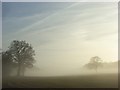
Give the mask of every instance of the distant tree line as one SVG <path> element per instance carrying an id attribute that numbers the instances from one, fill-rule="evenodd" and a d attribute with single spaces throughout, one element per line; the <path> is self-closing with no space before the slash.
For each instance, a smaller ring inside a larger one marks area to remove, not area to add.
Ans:
<path id="1" fill-rule="evenodd" d="M 109 69 L 114 69 L 114 70 L 118 68 L 119 59 L 118 61 L 110 62 L 103 62 L 103 61 L 100 57 L 96 56 L 95 56 L 93 57 L 92 57 L 88 63 L 83 66 L 85 68 L 89 70 L 96 70 L 94 71 L 98 72 L 98 70 L 103 68 L 108 70 Z"/>
<path id="2" fill-rule="evenodd" d="M 24 76 L 24 75 L 26 68 L 32 68 L 35 62 L 34 55 L 35 57 L 35 51 L 34 51 L 32 46 L 30 46 L 32 45 L 28 43 L 25 41 L 21 41 L 15 40 L 13 41 L 12 41 L 10 45 L 6 51 L 1 51 L 0 49 L 0 57 L 2 57 L 2 72 L 3 76 L 10 76 L 14 73 L 16 73 L 17 76 Z M 92 57 L 88 63 L 84 65 L 85 68 L 95 70 L 96 72 L 99 70 L 97 69 L 103 66 L 103 62 L 100 57 L 96 56 L 95 56 L 93 57 Z"/>

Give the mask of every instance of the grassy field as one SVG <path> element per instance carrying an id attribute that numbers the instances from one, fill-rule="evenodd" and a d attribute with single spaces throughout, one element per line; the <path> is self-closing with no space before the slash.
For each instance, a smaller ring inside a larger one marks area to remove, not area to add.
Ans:
<path id="1" fill-rule="evenodd" d="M 98 75 L 87 75 L 71 76 L 67 76 L 51 77 L 18 77 L 20 78 L 16 77 L 4 78 L 3 81 L 3 88 L 117 88 L 118 86 L 118 75 L 116 74 L 100 74 Z"/>

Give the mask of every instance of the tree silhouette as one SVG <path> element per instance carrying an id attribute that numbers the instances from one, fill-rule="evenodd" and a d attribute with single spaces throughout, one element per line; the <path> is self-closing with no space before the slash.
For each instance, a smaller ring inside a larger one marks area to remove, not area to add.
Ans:
<path id="1" fill-rule="evenodd" d="M 102 66 L 102 61 L 100 57 L 96 56 L 91 58 L 89 63 L 84 66 L 89 69 L 94 69 L 97 73 L 98 67 Z"/>
<path id="2" fill-rule="evenodd" d="M 33 66 L 33 64 L 35 61 L 34 57 L 35 53 L 35 52 L 30 44 L 25 41 L 22 41 L 14 40 L 11 44 L 9 48 L 9 51 L 11 56 L 9 60 L 12 60 L 12 62 L 16 63 L 18 67 L 17 73 L 17 77 L 18 76 L 24 75 L 25 69 L 28 67 L 29 68 Z"/>
<path id="3" fill-rule="evenodd" d="M 10 75 L 13 70 L 13 67 L 14 69 L 16 65 L 12 60 L 12 56 L 10 52 L 11 51 L 6 51 L 1 53 L 2 61 L 2 70 L 3 76 L 10 76 Z"/>

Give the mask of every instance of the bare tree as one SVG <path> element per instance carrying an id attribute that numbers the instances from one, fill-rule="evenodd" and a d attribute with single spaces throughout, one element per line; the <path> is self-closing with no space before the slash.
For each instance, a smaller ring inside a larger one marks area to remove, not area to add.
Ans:
<path id="1" fill-rule="evenodd" d="M 35 52 L 30 44 L 25 41 L 22 41 L 14 40 L 11 44 L 9 48 L 10 54 L 11 54 L 12 62 L 16 63 L 18 65 L 17 76 L 19 76 L 24 75 L 25 69 L 28 67 L 29 68 L 33 66 L 33 64 L 35 61 L 34 57 L 35 53 Z"/>

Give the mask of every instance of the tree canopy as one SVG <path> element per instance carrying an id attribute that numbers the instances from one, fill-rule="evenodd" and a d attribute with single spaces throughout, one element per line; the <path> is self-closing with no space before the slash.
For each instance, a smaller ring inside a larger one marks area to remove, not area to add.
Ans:
<path id="1" fill-rule="evenodd" d="M 3 63 L 5 64 L 9 63 L 10 65 L 15 64 L 13 65 L 17 66 L 18 70 L 17 69 L 17 74 L 18 76 L 23 75 L 24 75 L 25 68 L 29 68 L 33 67 L 33 63 L 35 62 L 34 55 L 35 57 L 35 51 L 34 51 L 32 46 L 30 46 L 32 45 L 28 43 L 25 41 L 21 41 L 15 40 L 11 42 L 11 44 L 6 52 L 3 52 L 3 61 L 4 59 Z"/>
<path id="2" fill-rule="evenodd" d="M 85 67 L 89 69 L 93 69 L 97 72 L 98 67 L 102 66 L 102 61 L 100 57 L 96 56 L 94 57 L 92 57 L 89 62 L 89 63 L 84 66 Z"/>

